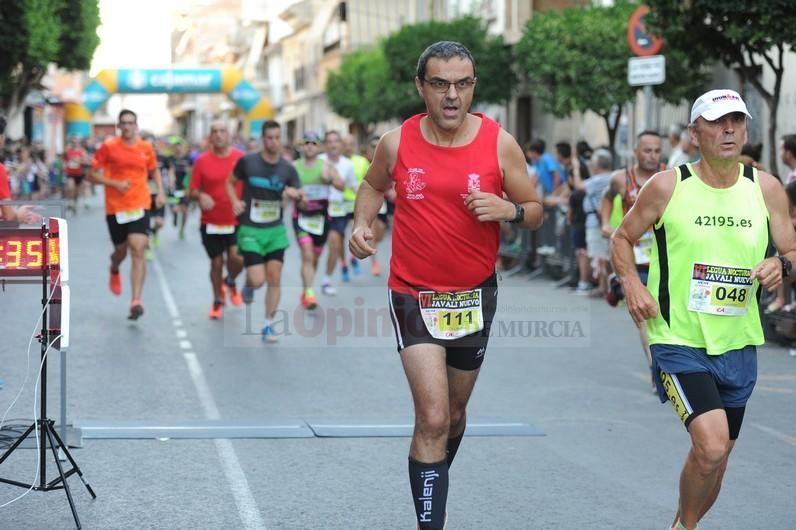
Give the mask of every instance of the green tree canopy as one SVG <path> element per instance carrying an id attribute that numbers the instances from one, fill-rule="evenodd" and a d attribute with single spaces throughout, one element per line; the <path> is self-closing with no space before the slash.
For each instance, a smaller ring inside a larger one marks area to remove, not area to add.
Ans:
<path id="1" fill-rule="evenodd" d="M 634 99 L 637 89 L 627 84 L 627 61 L 633 55 L 626 37 L 628 20 L 638 5 L 620 1 L 610 7 L 589 6 L 568 8 L 562 11 L 545 11 L 537 14 L 527 23 L 522 37 L 515 48 L 515 55 L 528 77 L 531 94 L 540 99 L 545 109 L 558 117 L 567 116 L 574 112 L 593 111 L 605 120 L 612 150 L 623 104 Z M 703 67 L 694 67 L 680 47 L 667 43 L 662 53 L 666 56 L 667 82 L 655 88 L 655 93 L 667 101 L 675 104 L 698 95 L 707 75 Z"/>
<path id="2" fill-rule="evenodd" d="M 690 61 L 694 62 L 708 56 L 721 61 L 730 68 L 735 68 L 742 80 L 751 84 L 767 103 L 769 110 L 768 147 L 771 167 L 775 167 L 777 160 L 777 113 L 779 105 L 784 68 L 783 58 L 786 48 L 796 46 L 796 11 L 791 3 L 780 0 L 758 0 L 751 2 L 740 0 L 726 0 L 722 2 L 707 0 L 692 0 L 686 3 L 676 0 L 650 0 L 646 2 L 652 10 L 648 21 L 651 27 L 657 29 L 667 42 L 677 42 L 680 48 L 687 51 Z M 763 84 L 762 65 L 770 67 L 774 75 L 773 83 Z"/>
<path id="3" fill-rule="evenodd" d="M 3 0 L 0 4 L 0 108 L 6 112 L 20 106 L 31 89 L 38 85 L 46 71 L 48 64 L 53 63 L 66 69 L 79 70 L 88 69 L 94 52 L 99 42 L 96 30 L 99 23 L 99 11 L 98 0 Z"/>
<path id="4" fill-rule="evenodd" d="M 360 50 L 347 55 L 344 59 L 339 70 L 330 73 L 326 88 L 326 97 L 332 109 L 339 115 L 349 119 L 360 126 L 360 130 L 367 131 L 370 125 L 393 118 L 393 109 L 401 95 L 396 93 L 396 85 L 390 80 L 389 67 L 380 47 L 369 50 Z"/>
<path id="5" fill-rule="evenodd" d="M 429 45 L 441 40 L 459 41 L 470 50 L 476 62 L 478 82 L 474 102 L 501 103 L 509 99 L 517 82 L 517 77 L 512 67 L 512 56 L 501 37 L 489 35 L 479 19 L 469 17 L 449 22 L 431 22 L 407 26 L 389 36 L 375 49 L 357 51 L 347 55 L 338 70 L 330 74 L 326 89 L 327 100 L 335 113 L 365 127 L 381 121 L 393 119 L 404 119 L 425 109 L 423 100 L 417 94 L 414 81 L 418 58 Z"/>

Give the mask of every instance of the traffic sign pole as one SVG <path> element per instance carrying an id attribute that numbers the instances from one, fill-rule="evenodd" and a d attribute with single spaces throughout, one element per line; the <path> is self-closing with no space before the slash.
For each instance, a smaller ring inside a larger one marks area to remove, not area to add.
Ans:
<path id="1" fill-rule="evenodd" d="M 644 25 L 644 19 L 650 10 L 648 6 L 642 4 L 633 13 L 628 24 L 627 33 L 628 43 L 636 57 L 630 59 L 628 65 L 628 81 L 631 86 L 644 86 L 645 113 L 644 124 L 644 129 L 649 130 L 652 126 L 652 86 L 663 83 L 665 79 L 665 58 L 661 55 L 657 55 L 663 47 L 663 40 L 649 33 Z"/>

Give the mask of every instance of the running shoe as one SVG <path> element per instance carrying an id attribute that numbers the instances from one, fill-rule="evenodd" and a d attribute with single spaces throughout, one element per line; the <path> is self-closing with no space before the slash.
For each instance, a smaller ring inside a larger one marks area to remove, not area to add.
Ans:
<path id="1" fill-rule="evenodd" d="M 159 232 L 160 231 L 156 230 L 152 232 L 152 240 L 153 246 L 154 248 L 158 248 L 160 244 L 160 239 Z"/>
<path id="2" fill-rule="evenodd" d="M 352 257 L 350 261 L 351 267 L 351 269 L 354 275 L 359 275 L 361 272 L 361 268 L 357 259 Z"/>
<path id="3" fill-rule="evenodd" d="M 241 291 L 242 302 L 246 304 L 251 304 L 253 300 L 254 296 L 254 289 L 248 285 L 244 285 Z"/>
<path id="4" fill-rule="evenodd" d="M 130 312 L 128 316 L 128 320 L 132 320 L 135 321 L 143 315 L 144 311 L 143 305 L 141 304 L 140 300 L 133 300 L 130 307 Z"/>
<path id="5" fill-rule="evenodd" d="M 343 265 L 341 269 L 342 279 L 343 283 L 348 283 L 350 280 L 349 270 L 347 266 Z"/>
<path id="6" fill-rule="evenodd" d="M 336 294 L 336 289 L 329 283 L 324 283 L 322 286 L 322 292 L 324 295 L 333 296 Z"/>
<path id="7" fill-rule="evenodd" d="M 237 288 L 235 282 L 228 277 L 224 279 L 222 287 L 222 291 L 226 292 L 229 298 L 231 305 L 236 306 L 240 306 L 243 302 L 243 300 L 240 292 Z"/>
<path id="8" fill-rule="evenodd" d="M 380 276 L 381 274 L 381 268 L 380 263 L 376 260 L 375 256 L 372 260 L 371 268 L 371 272 L 373 276 Z"/>
<path id="9" fill-rule="evenodd" d="M 117 296 L 122 295 L 122 284 L 120 274 L 120 272 L 111 270 L 110 273 L 110 289 L 113 294 Z"/>
<path id="10" fill-rule="evenodd" d="M 273 343 L 278 342 L 278 339 L 271 325 L 266 325 L 262 330 L 262 339 L 264 342 Z"/>
<path id="11" fill-rule="evenodd" d="M 146 261 L 152 261 L 154 256 L 153 250 L 151 248 L 147 248 L 145 251 L 145 257 Z"/>
<path id="12" fill-rule="evenodd" d="M 215 320 L 221 319 L 223 316 L 223 309 L 224 305 L 223 301 L 215 300 L 208 314 L 209 318 Z"/>
<path id="13" fill-rule="evenodd" d="M 305 308 L 309 310 L 314 310 L 317 306 L 317 299 L 314 293 L 313 289 L 306 289 L 304 293 L 301 296 L 301 305 Z"/>

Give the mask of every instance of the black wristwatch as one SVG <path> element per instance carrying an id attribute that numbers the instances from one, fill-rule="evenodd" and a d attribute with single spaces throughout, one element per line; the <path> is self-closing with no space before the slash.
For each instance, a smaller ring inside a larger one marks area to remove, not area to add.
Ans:
<path id="1" fill-rule="evenodd" d="M 782 277 L 785 278 L 790 276 L 792 271 L 792 264 L 790 260 L 783 256 L 778 256 L 782 266 Z"/>
<path id="2" fill-rule="evenodd" d="M 515 214 L 514 218 L 509 222 L 514 224 L 523 222 L 525 217 L 525 212 L 524 207 L 519 204 L 515 204 Z"/>

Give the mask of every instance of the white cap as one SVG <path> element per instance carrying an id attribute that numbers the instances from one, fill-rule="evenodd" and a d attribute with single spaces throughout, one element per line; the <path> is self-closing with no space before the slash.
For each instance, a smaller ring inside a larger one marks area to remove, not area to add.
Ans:
<path id="1" fill-rule="evenodd" d="M 752 117 L 740 95 L 735 91 L 727 89 L 710 90 L 698 98 L 692 106 L 690 117 L 690 122 L 694 123 L 700 116 L 709 121 L 715 120 L 727 114 L 735 112 L 741 112 L 750 118 Z"/>

